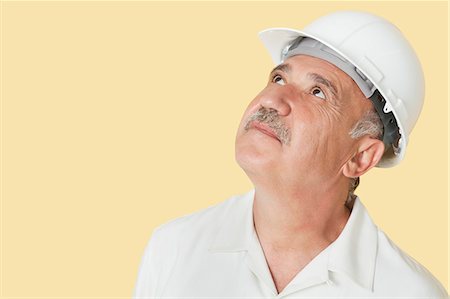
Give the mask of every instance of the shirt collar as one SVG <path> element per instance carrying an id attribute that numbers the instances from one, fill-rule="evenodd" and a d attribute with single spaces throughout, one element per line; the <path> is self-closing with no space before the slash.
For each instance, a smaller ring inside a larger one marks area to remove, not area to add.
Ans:
<path id="1" fill-rule="evenodd" d="M 346 275 L 361 286 L 373 292 L 373 283 L 375 271 L 376 256 L 378 243 L 378 230 L 369 215 L 366 209 L 357 196 L 352 211 L 348 220 L 343 230 L 337 239 L 332 243 L 332 247 L 330 251 L 328 267 L 331 271 L 342 273 Z"/>
<path id="2" fill-rule="evenodd" d="M 349 218 L 343 230 L 339 236 L 327 249 L 328 259 L 328 263 L 322 263 L 323 267 L 327 267 L 330 271 L 337 272 L 345 275 L 361 286 L 371 291 L 373 290 L 373 283 L 375 267 L 377 246 L 377 229 L 358 196 L 355 201 Z M 253 212 L 253 203 L 255 190 L 253 189 L 246 194 L 230 199 L 236 201 L 229 205 L 224 218 L 218 222 L 219 227 L 218 232 L 209 249 L 210 252 L 230 252 L 247 251 L 251 249 L 254 231 Z"/>
<path id="3" fill-rule="evenodd" d="M 235 252 L 248 250 L 252 239 L 254 230 L 253 213 L 253 203 L 255 190 L 253 189 L 242 196 L 238 196 L 231 199 L 232 203 L 226 207 L 229 209 L 225 212 L 225 217 L 219 221 L 219 228 L 218 233 L 214 239 L 209 249 L 210 252 Z"/>

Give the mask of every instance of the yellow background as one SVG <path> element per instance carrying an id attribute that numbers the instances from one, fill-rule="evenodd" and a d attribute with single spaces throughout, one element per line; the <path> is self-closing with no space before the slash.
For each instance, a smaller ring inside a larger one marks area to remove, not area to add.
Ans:
<path id="1" fill-rule="evenodd" d="M 319 16 L 337 9 L 356 9 L 369 11 L 391 20 L 402 30 L 416 50 L 423 64 L 426 78 L 426 100 L 422 115 L 411 136 L 405 160 L 396 168 L 373 170 L 363 178 L 357 191 L 377 224 L 403 249 L 429 269 L 448 288 L 448 103 L 448 8 L 446 2 L 182 2 L 2 2 L 2 29 L 1 94 L 2 98 L 1 297 L 130 297 L 143 251 L 154 227 L 173 218 L 196 211 L 253 188 L 234 160 L 234 136 L 244 108 L 265 84 L 268 73 L 273 66 L 268 54 L 257 37 L 257 32 L 268 27 L 301 28 Z"/>

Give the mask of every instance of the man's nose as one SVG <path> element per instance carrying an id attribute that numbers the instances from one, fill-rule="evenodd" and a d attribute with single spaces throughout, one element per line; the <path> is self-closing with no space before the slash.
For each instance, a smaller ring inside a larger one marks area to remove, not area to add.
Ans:
<path id="1" fill-rule="evenodd" d="M 271 108 L 276 110 L 280 116 L 284 116 L 288 115 L 291 111 L 291 100 L 292 96 L 289 91 L 287 86 L 279 86 L 266 91 L 261 94 L 260 101 L 260 105 L 266 108 Z"/>

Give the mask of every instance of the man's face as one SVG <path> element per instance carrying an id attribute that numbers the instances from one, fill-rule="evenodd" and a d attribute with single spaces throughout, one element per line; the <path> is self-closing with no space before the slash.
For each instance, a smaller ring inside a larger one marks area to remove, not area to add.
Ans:
<path id="1" fill-rule="evenodd" d="M 348 134 L 356 123 L 373 105 L 364 96 L 354 81 L 345 73 L 333 65 L 323 60 L 309 56 L 298 55 L 289 58 L 271 72 L 267 85 L 249 105 L 244 114 L 236 135 L 236 160 L 250 178 L 254 177 L 272 175 L 286 183 L 316 183 L 320 180 L 335 178 L 341 174 L 342 167 L 354 154 L 357 141 Z"/>

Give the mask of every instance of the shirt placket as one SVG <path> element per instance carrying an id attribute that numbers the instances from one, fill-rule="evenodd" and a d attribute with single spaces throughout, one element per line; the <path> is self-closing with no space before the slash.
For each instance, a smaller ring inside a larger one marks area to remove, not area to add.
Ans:
<path id="1" fill-rule="evenodd" d="M 253 231 L 248 247 L 248 249 L 246 257 L 246 261 L 249 268 L 261 283 L 270 293 L 270 295 L 274 297 L 278 295 L 273 279 L 268 266 L 261 246 L 255 231 Z"/>

